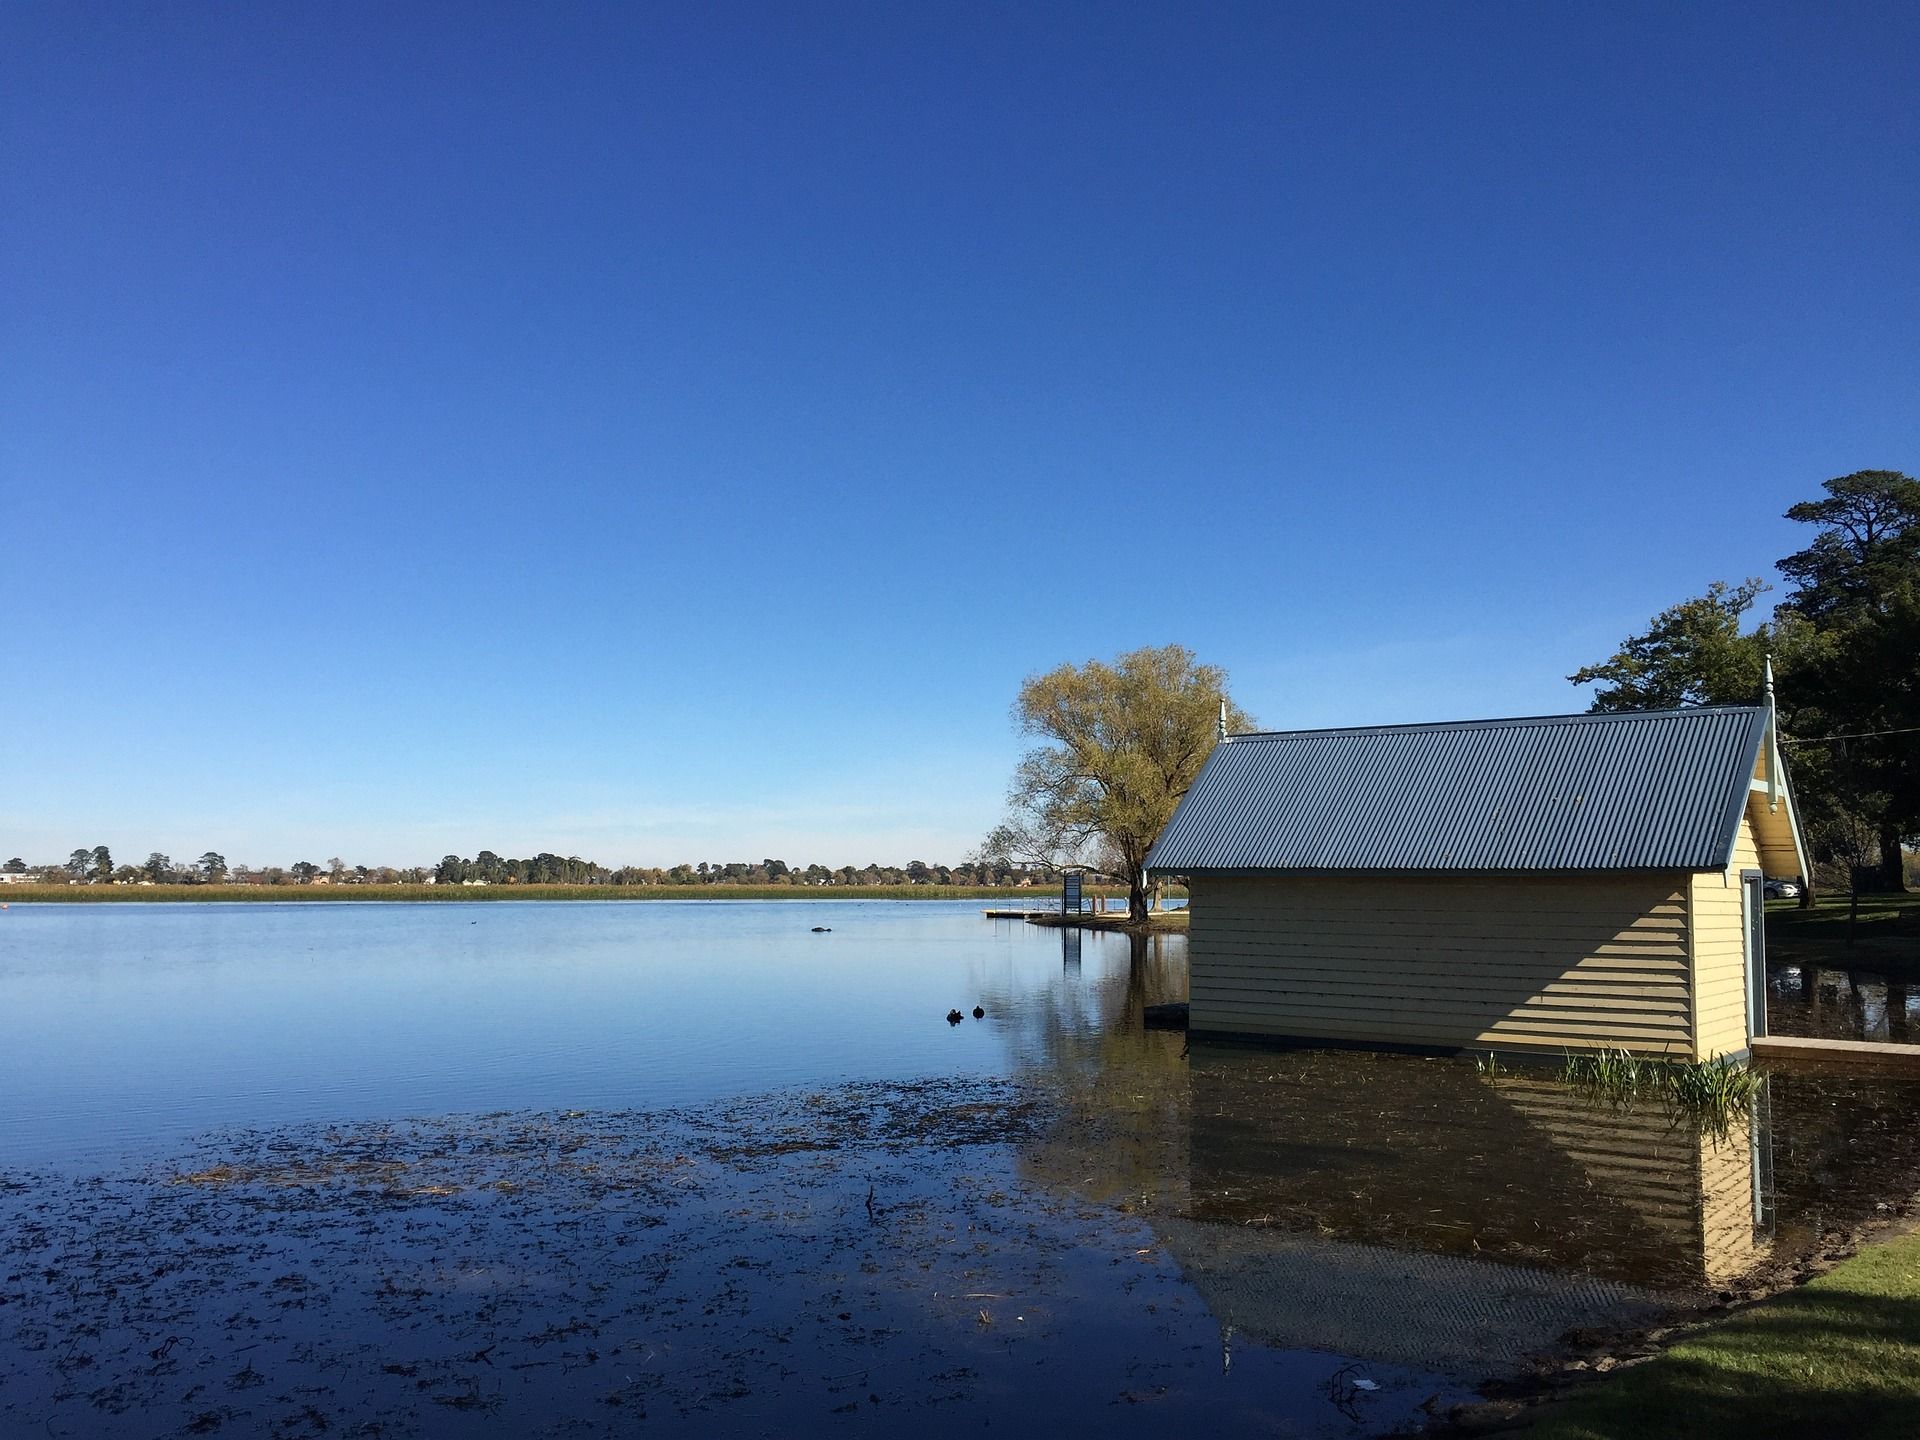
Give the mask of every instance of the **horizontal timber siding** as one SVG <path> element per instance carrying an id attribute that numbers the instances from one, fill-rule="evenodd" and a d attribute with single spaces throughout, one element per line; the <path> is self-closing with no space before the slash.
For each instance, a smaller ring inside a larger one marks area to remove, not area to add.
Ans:
<path id="1" fill-rule="evenodd" d="M 1735 843 L 1733 861 L 1726 870 L 1700 873 L 1691 877 L 1691 906 L 1694 916 L 1693 942 L 1699 1052 L 1702 1058 L 1745 1051 L 1749 1042 L 1745 954 L 1744 914 L 1740 872 L 1762 868 L 1751 821 L 1743 818 Z"/>
<path id="2" fill-rule="evenodd" d="M 1645 878 L 1195 878 L 1190 887 L 1191 1026 L 1196 1030 L 1377 1044 L 1551 1051 L 1616 1046 L 1657 1054 L 1692 1055 L 1687 875 Z"/>

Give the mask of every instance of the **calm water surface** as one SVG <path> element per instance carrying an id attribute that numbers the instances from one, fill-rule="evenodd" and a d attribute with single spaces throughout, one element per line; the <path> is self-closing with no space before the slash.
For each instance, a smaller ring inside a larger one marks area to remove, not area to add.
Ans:
<path id="1" fill-rule="evenodd" d="M 1920 984 L 1864 966 L 1853 968 L 1804 962 L 1772 962 L 1768 968 L 1768 1023 L 1772 1034 L 1901 1043 L 1920 1043 Z"/>
<path id="2" fill-rule="evenodd" d="M 1054 1429 L 1341 1436 L 1409 1428 L 1586 1327 L 1632 1326 L 1752 1285 L 1910 1202 L 1920 1188 L 1920 1085 L 1773 1075 L 1753 1116 L 1709 1132 L 1652 1106 L 1616 1111 L 1573 1096 L 1542 1070 L 1484 1076 L 1465 1060 L 1210 1045 L 1142 1025 L 1143 1006 L 1186 997 L 1185 938 L 1065 932 L 983 919 L 977 901 L 12 906 L 0 922 L 0 1276 L 0 1429 L 102 1434 L 135 1413 L 177 1428 L 469 1435 L 619 1433 L 642 1415 L 666 1433 L 971 1433 L 1043 1418 Z M 1880 981 L 1774 970 L 1771 1006 L 1781 1032 L 1904 1027 L 1910 998 Z"/>
<path id="3" fill-rule="evenodd" d="M 982 918 L 980 902 L 565 902 L 12 905 L 0 918 L 0 1157 L 29 1165 L 152 1152 L 213 1127 L 533 1108 L 648 1108 L 845 1080 L 1012 1074 L 1041 1057 L 1050 1037 L 1103 1030 L 1124 1002 L 1130 954 L 1124 937 L 1087 933 L 1072 964 L 1063 964 L 1061 932 Z M 989 1018 L 949 1028 L 944 1014 L 983 1003 Z"/>

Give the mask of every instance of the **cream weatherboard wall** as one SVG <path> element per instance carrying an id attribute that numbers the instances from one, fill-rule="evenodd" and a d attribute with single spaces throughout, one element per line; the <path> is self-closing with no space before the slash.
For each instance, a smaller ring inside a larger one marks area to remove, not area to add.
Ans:
<path id="1" fill-rule="evenodd" d="M 1539 1050 L 1553 1053 L 1613 1046 L 1678 1057 L 1699 1055 L 1690 1003 L 1695 957 L 1689 946 L 1690 874 L 1649 877 L 1407 878 L 1232 878 L 1197 876 L 1191 880 L 1190 1023 L 1193 1030 L 1420 1046 Z"/>
<path id="2" fill-rule="evenodd" d="M 1691 877 L 1690 895 L 1693 977 L 1697 1014 L 1698 1048 L 1701 1058 L 1742 1053 L 1748 1048 L 1745 913 L 1741 873 L 1762 868 L 1751 812 L 1758 801 L 1749 803 L 1749 816 L 1741 821 L 1731 863 L 1725 870 L 1696 873 Z"/>

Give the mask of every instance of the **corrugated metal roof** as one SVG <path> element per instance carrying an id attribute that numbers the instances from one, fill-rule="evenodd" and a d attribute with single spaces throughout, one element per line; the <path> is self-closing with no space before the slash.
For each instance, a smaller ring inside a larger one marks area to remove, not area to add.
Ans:
<path id="1" fill-rule="evenodd" d="M 1240 872 L 1507 873 L 1718 869 L 1728 863 L 1767 720 L 1759 707 L 1705 707 L 1672 711 L 1560 716 L 1235 736 L 1217 746 L 1149 857 L 1149 868 L 1162 873 Z"/>

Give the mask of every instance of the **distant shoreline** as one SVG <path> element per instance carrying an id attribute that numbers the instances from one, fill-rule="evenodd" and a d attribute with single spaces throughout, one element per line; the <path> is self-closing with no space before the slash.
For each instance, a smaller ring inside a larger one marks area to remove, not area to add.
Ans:
<path id="1" fill-rule="evenodd" d="M 941 885 L 809 886 L 763 885 L 589 885 L 543 884 L 478 886 L 399 884 L 359 885 L 20 885 L 0 886 L 0 905 L 19 903 L 86 904 L 144 902 L 319 902 L 324 903 L 553 901 L 768 900 L 807 902 L 865 899 L 904 900 L 991 900 L 1038 909 L 1058 903 L 1059 887 L 980 887 Z M 1125 890 L 1088 888 L 1087 895 L 1100 894 L 1125 901 Z M 1185 892 L 1169 889 L 1166 893 L 1177 897 Z"/>

